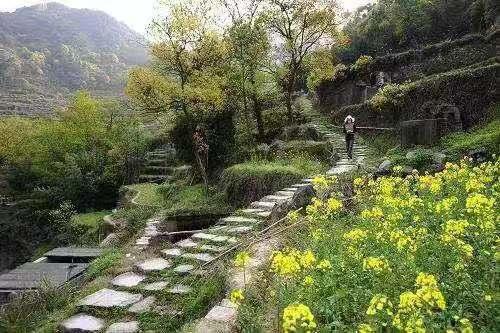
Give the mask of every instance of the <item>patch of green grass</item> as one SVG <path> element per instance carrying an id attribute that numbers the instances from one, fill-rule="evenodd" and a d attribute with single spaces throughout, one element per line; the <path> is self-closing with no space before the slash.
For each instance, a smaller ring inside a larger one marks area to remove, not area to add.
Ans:
<path id="1" fill-rule="evenodd" d="M 156 206 L 160 207 L 165 204 L 164 197 L 157 191 L 160 185 L 151 183 L 145 183 L 141 184 L 128 185 L 128 188 L 137 193 L 134 200 L 136 204 L 148 206 Z"/>
<path id="2" fill-rule="evenodd" d="M 83 245 L 93 245 L 97 244 L 102 240 L 103 236 L 103 232 L 102 228 L 104 223 L 103 219 L 106 215 L 110 214 L 110 211 L 99 211 L 97 212 L 86 213 L 78 214 L 74 215 L 71 220 L 71 228 L 76 237 L 74 237 L 78 244 Z"/>
<path id="3" fill-rule="evenodd" d="M 443 138 L 441 144 L 442 148 L 453 158 L 455 159 L 459 158 L 461 154 L 466 153 L 467 151 L 479 148 L 485 148 L 491 154 L 500 154 L 500 118 L 498 118 L 483 126 L 477 127 L 468 133 L 453 133 Z M 500 116 L 500 106 L 497 104 L 495 113 Z"/>
<path id="4" fill-rule="evenodd" d="M 207 194 L 203 185 L 194 185 L 190 186 L 177 183 L 172 183 L 159 186 L 159 191 L 163 197 L 165 202 L 162 212 L 163 216 L 177 216 L 184 215 L 188 216 L 195 215 L 212 215 L 210 214 L 220 215 L 229 213 L 231 209 L 225 200 L 224 195 L 213 188 L 209 188 Z"/>
<path id="5" fill-rule="evenodd" d="M 241 207 L 266 195 L 295 183 L 306 177 L 324 172 L 326 168 L 322 163 L 306 155 L 293 157 L 276 159 L 271 161 L 260 159 L 253 159 L 247 162 L 235 165 L 225 169 L 222 175 L 220 183 L 220 188 L 225 194 L 227 200 L 233 205 L 237 207 Z"/>
<path id="6" fill-rule="evenodd" d="M 116 249 L 110 249 L 103 254 L 99 257 L 92 261 L 90 265 L 85 273 L 85 277 L 87 280 L 91 280 L 101 276 L 109 274 L 115 268 L 120 266 L 124 257 L 123 251 Z"/>
<path id="7" fill-rule="evenodd" d="M 146 221 L 149 218 L 157 211 L 158 207 L 142 206 L 134 206 L 121 209 L 114 213 L 114 217 L 119 218 L 125 219 L 127 221 L 126 228 L 129 234 L 134 234 L 145 227 Z"/>

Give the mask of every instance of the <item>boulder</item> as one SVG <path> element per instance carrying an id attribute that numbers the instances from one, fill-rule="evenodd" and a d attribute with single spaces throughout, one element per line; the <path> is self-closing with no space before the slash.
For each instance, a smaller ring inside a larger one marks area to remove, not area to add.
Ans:
<path id="1" fill-rule="evenodd" d="M 390 160 L 384 160 L 379 166 L 376 172 L 377 175 L 387 175 L 391 173 L 393 164 Z"/>
<path id="2" fill-rule="evenodd" d="M 106 333 L 134 333 L 139 332 L 139 323 L 136 321 L 131 321 L 129 322 L 121 322 L 115 323 L 109 326 L 109 327 L 106 331 Z"/>

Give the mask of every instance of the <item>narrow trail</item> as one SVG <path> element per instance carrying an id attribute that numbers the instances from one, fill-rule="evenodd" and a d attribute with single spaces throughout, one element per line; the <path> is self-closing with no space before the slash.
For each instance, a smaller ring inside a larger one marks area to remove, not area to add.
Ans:
<path id="1" fill-rule="evenodd" d="M 168 293 L 178 297 L 184 297 L 189 294 L 197 293 L 196 284 L 182 283 L 190 276 L 199 276 L 199 280 L 208 273 L 211 265 L 240 247 L 245 248 L 251 254 L 251 265 L 243 278 L 241 271 L 230 269 L 228 280 L 231 288 L 243 288 L 246 284 L 251 283 L 254 275 L 267 261 L 271 252 L 278 244 L 276 237 L 271 237 L 264 242 L 255 242 L 262 230 L 298 205 L 305 205 L 304 197 L 308 201 L 313 194 L 312 179 L 303 179 L 301 183 L 292 185 L 252 203 L 248 208 L 238 211 L 233 215 L 219 220 L 216 225 L 197 233 L 172 245 L 159 240 L 159 227 L 162 222 L 160 218 L 152 218 L 148 220 L 142 234 L 136 241 L 134 249 L 128 256 L 133 262 L 132 268 L 109 281 L 109 287 L 100 290 L 80 300 L 78 304 L 80 312 L 62 322 L 60 326 L 63 332 L 103 332 L 110 333 L 139 332 L 138 316 L 142 313 L 150 311 L 161 311 L 167 306 L 175 307 L 175 304 L 159 304 L 157 293 Z M 340 157 L 336 163 L 327 171 L 327 175 L 338 175 L 355 170 L 363 164 L 368 148 L 362 144 L 354 144 L 353 159 L 348 159 L 345 150 L 345 141 L 343 135 L 326 121 L 324 116 L 311 114 L 313 124 L 322 137 L 330 141 Z M 210 309 L 205 317 L 195 322 L 189 331 L 194 332 L 232 332 L 236 321 L 237 307 L 228 300 L 230 289 L 219 303 Z M 116 309 L 125 315 L 119 320 L 107 321 L 91 314 L 116 313 Z M 247 245 L 250 240 L 254 240 L 251 246 Z"/>

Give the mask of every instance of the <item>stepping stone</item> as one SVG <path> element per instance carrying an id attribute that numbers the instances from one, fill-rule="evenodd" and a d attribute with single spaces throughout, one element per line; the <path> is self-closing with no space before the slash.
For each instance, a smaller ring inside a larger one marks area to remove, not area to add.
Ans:
<path id="1" fill-rule="evenodd" d="M 156 296 L 150 296 L 135 304 L 128 309 L 129 312 L 137 314 L 146 312 L 150 310 L 154 304 L 156 300 Z"/>
<path id="2" fill-rule="evenodd" d="M 226 251 L 229 248 L 225 246 L 218 246 L 205 244 L 200 247 L 201 250 L 206 251 L 210 251 L 219 253 L 222 252 Z"/>
<path id="3" fill-rule="evenodd" d="M 181 249 L 175 248 L 171 248 L 173 249 L 168 249 L 160 251 L 166 256 L 169 257 L 178 257 L 182 255 L 183 251 Z"/>
<path id="4" fill-rule="evenodd" d="M 192 259 L 193 259 L 204 262 L 209 262 L 213 260 L 214 258 L 213 256 L 207 253 L 187 253 L 182 255 L 183 258 Z"/>
<path id="5" fill-rule="evenodd" d="M 270 211 L 263 211 L 265 212 L 260 212 L 255 215 L 259 215 L 258 216 L 263 218 L 267 218 L 273 213 Z"/>
<path id="6" fill-rule="evenodd" d="M 137 274 L 133 272 L 127 272 L 115 277 L 111 282 L 112 285 L 119 287 L 124 287 L 129 288 L 134 287 L 136 286 L 146 278 L 145 276 Z"/>
<path id="7" fill-rule="evenodd" d="M 226 228 L 227 230 L 227 226 L 215 226 L 217 227 L 212 227 L 208 230 L 211 232 L 220 232 L 225 230 Z"/>
<path id="8" fill-rule="evenodd" d="M 136 245 L 145 246 L 149 245 L 149 238 L 141 238 L 136 241 Z"/>
<path id="9" fill-rule="evenodd" d="M 197 247 L 195 246 L 199 245 L 190 238 L 189 238 L 182 240 L 174 244 L 177 246 L 184 248 L 188 248 Z"/>
<path id="10" fill-rule="evenodd" d="M 67 319 L 60 324 L 60 327 L 63 333 L 75 333 L 96 332 L 100 332 L 104 328 L 105 322 L 101 319 L 85 314 L 81 313 L 73 316 Z"/>
<path id="11" fill-rule="evenodd" d="M 177 266 L 172 270 L 176 273 L 181 274 L 186 274 L 194 270 L 195 268 L 195 266 L 194 265 L 186 264 L 182 264 Z"/>
<path id="12" fill-rule="evenodd" d="M 260 209 L 249 208 L 241 210 L 242 213 L 247 214 L 254 214 L 259 212 L 263 212 L 265 210 Z"/>
<path id="13" fill-rule="evenodd" d="M 229 217 L 220 219 L 220 222 L 223 223 L 229 224 L 234 223 L 240 223 L 244 224 L 249 223 L 259 223 L 260 221 L 254 218 L 251 218 L 239 216 L 233 216 Z M 258 210 L 261 211 L 263 210 Z"/>
<path id="14" fill-rule="evenodd" d="M 138 302 L 142 299 L 142 295 L 138 294 L 134 294 L 126 292 L 117 291 L 110 289 L 105 288 L 100 290 L 95 293 L 88 296 L 81 300 L 78 304 L 80 306 L 103 307 L 103 308 L 120 307 L 126 307 Z"/>
<path id="15" fill-rule="evenodd" d="M 149 291 L 159 291 L 164 289 L 168 286 L 168 282 L 164 281 L 158 281 L 160 282 L 156 282 L 145 284 L 142 289 Z"/>
<path id="16" fill-rule="evenodd" d="M 193 289 L 189 286 L 183 285 L 181 284 L 177 284 L 167 291 L 171 292 L 169 293 L 178 294 L 184 294 L 188 293 Z"/>
<path id="17" fill-rule="evenodd" d="M 290 187 L 283 189 L 284 192 L 288 192 L 295 193 L 298 189 L 298 187 Z"/>
<path id="18" fill-rule="evenodd" d="M 134 333 L 139 332 L 139 323 L 136 321 L 131 321 L 129 322 L 121 322 L 115 323 L 109 326 L 105 333 Z"/>
<path id="19" fill-rule="evenodd" d="M 229 307 L 221 306 L 217 306 L 213 307 L 205 317 L 205 319 L 212 321 L 229 323 L 235 321 L 236 319 L 237 310 L 233 307 Z"/>
<path id="20" fill-rule="evenodd" d="M 343 166 L 338 166 L 331 169 L 326 173 L 329 175 L 335 175 L 349 172 L 354 170 L 358 168 L 357 167 L 356 165 L 345 165 Z"/>
<path id="21" fill-rule="evenodd" d="M 312 183 L 313 179 L 311 178 L 306 178 L 308 179 L 303 179 L 302 182 L 305 183 Z"/>
<path id="22" fill-rule="evenodd" d="M 201 233 L 197 233 L 192 236 L 192 238 L 214 242 L 220 243 L 223 242 L 236 243 L 237 241 L 238 240 L 233 237 L 224 236 L 211 234 Z"/>
<path id="23" fill-rule="evenodd" d="M 269 195 L 264 197 L 260 200 L 263 201 L 270 202 L 274 202 L 278 203 L 287 201 L 291 199 L 291 197 L 280 196 L 274 195 Z"/>
<path id="24" fill-rule="evenodd" d="M 253 202 L 251 205 L 252 208 L 259 208 L 268 210 L 272 210 L 276 204 L 275 202 L 270 202 L 260 201 L 256 201 L 258 202 Z"/>
<path id="25" fill-rule="evenodd" d="M 291 191 L 281 190 L 283 191 L 279 191 L 275 193 L 275 194 L 279 196 L 292 197 L 295 195 L 295 191 Z"/>
<path id="26" fill-rule="evenodd" d="M 229 233 L 234 233 L 239 234 L 246 233 L 254 229 L 253 228 L 252 226 L 240 226 L 236 227 L 228 228 L 227 231 Z"/>
<path id="27" fill-rule="evenodd" d="M 312 185 L 309 183 L 298 183 L 300 184 L 295 184 L 291 186 L 294 188 L 298 188 L 309 187 Z"/>
<path id="28" fill-rule="evenodd" d="M 221 301 L 220 306 L 233 308 L 237 308 L 238 306 L 238 305 L 232 302 L 229 299 L 225 298 Z"/>
<path id="29" fill-rule="evenodd" d="M 148 259 L 140 263 L 136 264 L 136 267 L 142 271 L 146 273 L 154 271 L 160 271 L 165 269 L 171 267 L 171 263 L 168 261 L 162 258 L 151 258 L 153 259 Z"/>

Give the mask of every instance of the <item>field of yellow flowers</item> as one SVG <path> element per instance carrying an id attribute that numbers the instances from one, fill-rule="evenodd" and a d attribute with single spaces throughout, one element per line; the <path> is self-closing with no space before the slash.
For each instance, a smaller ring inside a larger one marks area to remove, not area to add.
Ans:
<path id="1" fill-rule="evenodd" d="M 308 206 L 306 216 L 290 215 L 291 224 L 302 220 L 301 228 L 287 235 L 287 247 L 273 254 L 268 271 L 255 289 L 240 294 L 240 325 L 244 331 L 257 331 L 263 328 L 284 332 L 453 332 L 500 332 L 500 321 L 498 263 L 500 259 L 499 245 L 500 159 L 474 167 L 467 159 L 456 164 L 447 163 L 445 171 L 432 175 L 414 173 L 408 177 L 354 178 L 354 209 L 347 210 L 330 189 L 336 180 L 319 177 L 313 179 L 319 196 Z M 273 320 L 269 320 L 269 313 L 274 313 Z"/>

